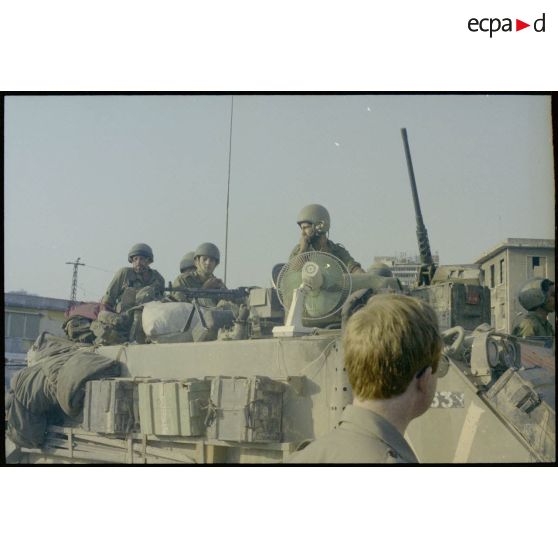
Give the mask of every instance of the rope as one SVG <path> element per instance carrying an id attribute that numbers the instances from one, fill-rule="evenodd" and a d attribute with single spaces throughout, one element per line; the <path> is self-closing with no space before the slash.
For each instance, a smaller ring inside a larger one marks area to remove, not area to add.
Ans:
<path id="1" fill-rule="evenodd" d="M 206 427 L 210 426 L 215 420 L 217 416 L 218 407 L 215 404 L 210 398 L 207 405 L 207 406 L 200 405 L 201 410 L 208 410 L 205 418 L 204 423 Z"/>
<path id="2" fill-rule="evenodd" d="M 127 355 L 125 351 L 126 345 L 127 344 L 123 344 L 119 349 L 114 360 L 115 360 L 118 362 L 120 362 L 120 358 L 123 352 L 126 357 L 126 363 L 127 361 Z"/>
<path id="3" fill-rule="evenodd" d="M 326 358 L 334 344 L 336 343 L 336 339 L 333 339 L 314 360 L 308 363 L 304 368 L 299 371 L 297 375 L 302 376 L 305 371 L 310 367 L 316 363 L 323 358 L 323 363 L 314 371 L 308 376 L 313 379 L 322 368 L 325 363 Z M 276 362 L 279 372 L 281 372 L 283 368 L 288 375 L 288 367 L 285 361 L 284 346 L 282 340 L 278 339 L 277 349 L 276 354 Z M 283 363 L 282 367 L 279 356 L 281 355 Z"/>

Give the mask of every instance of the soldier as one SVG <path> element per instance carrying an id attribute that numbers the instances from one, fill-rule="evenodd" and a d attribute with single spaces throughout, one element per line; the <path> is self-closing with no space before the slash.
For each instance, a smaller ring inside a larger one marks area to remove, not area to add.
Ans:
<path id="1" fill-rule="evenodd" d="M 179 265 L 180 269 L 180 273 L 173 282 L 172 286 L 177 287 L 184 288 L 185 286 L 182 282 L 186 276 L 196 271 L 195 260 L 194 262 L 195 255 L 195 251 L 192 251 L 185 254 L 181 260 Z M 171 292 L 169 296 L 170 300 L 181 301 L 186 301 L 187 297 L 183 293 L 175 292 Z"/>
<path id="2" fill-rule="evenodd" d="M 555 283 L 548 279 L 544 279 L 535 278 L 527 281 L 522 287 L 519 292 L 518 298 L 521 305 L 528 312 L 513 329 L 512 334 L 519 337 L 533 337 L 544 336 L 549 337 L 554 336 L 554 328 L 548 320 L 548 314 L 555 311 Z"/>
<path id="3" fill-rule="evenodd" d="M 132 267 L 125 267 L 120 269 L 115 275 L 108 287 L 106 293 L 101 300 L 102 310 L 107 310 L 119 313 L 135 305 L 136 300 L 135 295 L 138 290 L 147 287 L 152 287 L 154 297 L 162 296 L 164 288 L 164 279 L 156 270 L 150 269 L 150 265 L 153 261 L 153 253 L 151 248 L 147 244 L 140 243 L 133 245 L 128 254 L 128 260 L 132 265 Z"/>
<path id="4" fill-rule="evenodd" d="M 340 259 L 347 267 L 350 273 L 365 273 L 359 263 L 355 261 L 346 249 L 340 244 L 333 243 L 328 237 L 328 232 L 330 228 L 330 215 L 326 208 L 318 204 L 312 204 L 304 207 L 299 213 L 297 218 L 297 222 L 302 232 L 299 244 L 293 249 L 289 258 L 290 259 L 302 253 L 314 251 L 318 251 L 330 253 Z"/>
<path id="5" fill-rule="evenodd" d="M 195 270 L 180 274 L 174 281 L 172 285 L 175 288 L 193 288 L 216 289 L 226 288 L 222 280 L 217 278 L 213 273 L 220 261 L 220 253 L 218 247 L 211 243 L 203 243 L 199 245 L 194 253 L 194 260 Z M 172 299 L 179 301 L 187 301 L 190 299 L 185 294 L 178 291 L 172 293 Z M 209 302 L 204 299 L 204 303 Z"/>
<path id="6" fill-rule="evenodd" d="M 436 314 L 424 301 L 399 294 L 380 294 L 372 297 L 365 306 L 350 317 L 343 338 L 345 364 L 354 395 L 353 403 L 345 408 L 336 429 L 293 454 L 288 462 L 297 463 L 417 463 L 417 458 L 403 437 L 409 423 L 429 409 L 436 389 L 437 378 L 447 373 L 447 360 L 441 358 L 442 341 L 439 333 Z"/>
<path id="7" fill-rule="evenodd" d="M 374 263 L 368 268 L 367 272 L 373 274 L 383 277 L 393 277 L 393 273 L 391 269 L 387 264 L 383 263 Z"/>
<path id="8" fill-rule="evenodd" d="M 146 341 L 141 328 L 141 309 L 135 309 L 132 314 L 128 311 L 139 305 L 163 296 L 164 287 L 164 279 L 156 270 L 152 270 L 149 266 L 153 261 L 153 251 L 147 244 L 140 243 L 133 245 L 128 254 L 128 260 L 133 266 L 121 268 L 115 275 L 101 300 L 100 310 L 96 320 L 92 322 L 90 329 L 95 334 L 97 344 L 116 344 L 128 341 L 142 343 Z"/>
<path id="9" fill-rule="evenodd" d="M 180 262 L 180 273 L 187 273 L 193 271 L 196 269 L 194 261 L 195 251 L 187 252 L 183 257 Z"/>

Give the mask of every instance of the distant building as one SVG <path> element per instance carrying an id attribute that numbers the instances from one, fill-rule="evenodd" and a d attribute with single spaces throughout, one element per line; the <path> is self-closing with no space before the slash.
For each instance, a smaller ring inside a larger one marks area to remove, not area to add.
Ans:
<path id="1" fill-rule="evenodd" d="M 511 333 L 516 318 L 523 310 L 518 301 L 518 291 L 526 280 L 533 277 L 548 278 L 555 281 L 555 240 L 547 239 L 535 239 L 509 238 L 481 255 L 476 261 L 484 272 L 484 285 L 490 288 L 491 294 L 491 324 L 498 332 Z"/>
<path id="2" fill-rule="evenodd" d="M 48 331 L 56 335 L 64 335 L 62 325 L 65 319 L 64 312 L 68 309 L 69 301 L 62 299 L 48 298 L 35 295 L 9 292 L 4 294 L 5 332 L 5 353 L 26 353 L 41 331 Z"/>
<path id="3" fill-rule="evenodd" d="M 402 253 L 397 256 L 379 256 L 374 258 L 374 263 L 383 263 L 387 265 L 391 268 L 394 277 L 399 278 L 404 287 L 413 287 L 417 283 L 421 265 L 419 256 L 408 256 L 404 253 Z M 439 265 L 439 256 L 437 252 L 433 256 L 433 260 L 436 265 Z"/>
<path id="4" fill-rule="evenodd" d="M 26 366 L 26 354 L 32 344 L 42 331 L 47 331 L 60 336 L 65 335 L 62 326 L 65 319 L 64 314 L 69 304 L 68 300 L 43 297 L 20 292 L 10 292 L 4 294 L 5 334 L 5 382 L 7 386 L 11 377 L 18 369 Z"/>

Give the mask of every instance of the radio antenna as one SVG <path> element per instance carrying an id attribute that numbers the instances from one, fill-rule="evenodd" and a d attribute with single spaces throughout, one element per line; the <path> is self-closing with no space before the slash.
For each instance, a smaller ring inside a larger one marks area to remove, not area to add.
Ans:
<path id="1" fill-rule="evenodd" d="M 226 203 L 226 220 L 225 243 L 225 252 L 224 275 L 224 282 L 226 285 L 227 277 L 228 249 L 229 214 L 230 187 L 231 165 L 232 141 L 233 114 L 234 104 L 234 95 L 231 95 L 230 127 L 229 143 L 228 166 L 227 192 Z"/>

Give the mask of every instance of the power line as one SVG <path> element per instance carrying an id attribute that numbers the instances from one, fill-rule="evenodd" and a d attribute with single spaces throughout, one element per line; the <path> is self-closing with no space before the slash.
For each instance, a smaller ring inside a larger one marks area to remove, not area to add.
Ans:
<path id="1" fill-rule="evenodd" d="M 113 271 L 112 271 L 97 267 L 87 264 L 81 264 L 93 269 L 102 271 L 108 273 L 113 273 Z"/>

